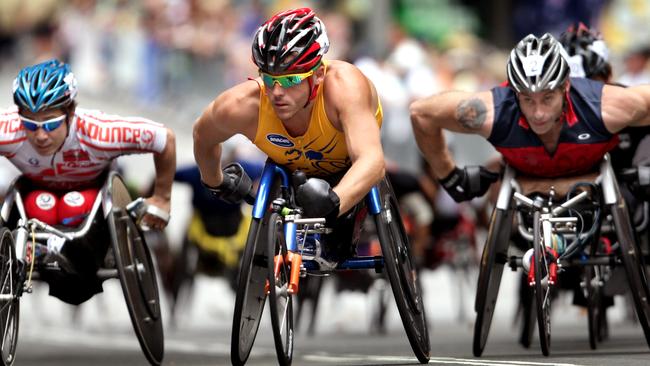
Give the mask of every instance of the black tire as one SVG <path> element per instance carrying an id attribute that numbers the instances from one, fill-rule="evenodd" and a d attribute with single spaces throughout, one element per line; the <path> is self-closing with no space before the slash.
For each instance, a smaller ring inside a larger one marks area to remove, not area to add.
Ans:
<path id="1" fill-rule="evenodd" d="M 1 338 L 1 357 L 0 362 L 5 366 L 10 366 L 14 363 L 18 337 L 20 296 L 18 296 L 19 288 L 18 286 L 22 286 L 18 279 L 16 266 L 17 266 L 13 237 L 11 231 L 4 227 L 0 231 L 0 276 L 2 280 L 0 290 L 0 294 L 4 296 L 12 295 L 12 299 L 0 301 L 0 331 L 2 331 Z"/>
<path id="2" fill-rule="evenodd" d="M 268 299 L 271 316 L 271 321 L 274 338 L 275 347 L 279 365 L 284 366 L 291 365 L 293 353 L 293 341 L 294 337 L 293 318 L 293 295 L 287 293 L 290 277 L 291 265 L 282 259 L 279 265 L 279 276 L 276 278 L 274 271 L 275 264 L 273 260 L 268 260 L 268 267 L 269 293 Z M 281 218 L 277 213 L 273 213 L 269 219 L 268 248 L 268 259 L 278 256 L 286 258 L 287 250 L 284 238 L 283 224 Z"/>
<path id="3" fill-rule="evenodd" d="M 533 217 L 534 253 L 535 263 L 534 261 L 535 288 L 535 303 L 537 312 L 538 328 L 541 349 L 544 356 L 548 356 L 550 349 L 551 326 L 550 322 L 551 294 L 552 286 L 548 284 L 549 268 L 549 264 L 547 259 L 545 246 L 542 242 L 542 234 L 540 216 L 540 212 L 536 211 Z M 546 286 L 542 281 L 546 278 Z"/>
<path id="4" fill-rule="evenodd" d="M 624 265 L 638 318 L 643 330 L 647 344 L 650 348 L 650 292 L 646 275 L 643 254 L 636 240 L 631 224 L 631 220 L 626 206 L 621 204 L 611 205 L 611 210 L 621 251 L 621 258 Z"/>
<path id="5" fill-rule="evenodd" d="M 584 269 L 583 279 L 585 284 L 585 290 L 587 302 L 588 322 L 589 347 L 593 350 L 597 349 L 597 345 L 602 339 L 600 332 L 601 328 L 602 308 L 602 297 L 601 286 L 596 282 L 600 279 L 596 274 L 597 266 L 586 266 Z"/>
<path id="6" fill-rule="evenodd" d="M 428 363 L 430 356 L 430 345 L 426 317 L 421 295 L 422 291 L 417 273 L 411 257 L 409 243 L 398 208 L 398 203 L 388 182 L 385 178 L 382 183 L 380 193 L 382 202 L 382 211 L 374 217 L 386 269 L 401 319 L 411 346 L 416 356 L 421 363 Z"/>
<path id="7" fill-rule="evenodd" d="M 520 276 L 521 296 L 520 300 L 522 308 L 521 310 L 522 314 L 522 326 L 519 343 L 525 348 L 528 349 L 532 343 L 536 320 L 536 312 L 534 292 L 529 285 L 527 279 L 525 272 L 522 272 Z"/>
<path id="8" fill-rule="evenodd" d="M 268 223 L 268 215 L 261 219 L 252 218 L 246 245 L 240 266 L 234 312 L 231 340 L 231 361 L 233 365 L 244 365 L 248 358 L 256 337 L 267 296 L 265 286 L 268 275 L 267 247 Z"/>
<path id="9" fill-rule="evenodd" d="M 143 352 L 148 361 L 153 365 L 160 365 L 164 356 L 164 338 L 158 287 L 156 273 L 151 254 L 142 234 L 139 229 L 125 209 L 131 198 L 122 180 L 119 175 L 115 174 L 110 177 L 110 199 L 112 203 L 112 212 L 108 217 L 109 227 L 112 238 L 112 246 L 115 256 L 117 270 L 133 326 Z"/>
<path id="10" fill-rule="evenodd" d="M 474 331 L 473 344 L 473 354 L 477 357 L 481 356 L 486 344 L 497 299 L 502 276 L 505 263 L 507 262 L 507 252 L 509 243 L 513 210 L 506 211 L 495 208 L 492 213 L 488 230 L 488 233 L 480 264 L 480 268 L 479 277 L 477 283 L 477 291 L 475 303 L 475 310 L 477 314 Z"/>

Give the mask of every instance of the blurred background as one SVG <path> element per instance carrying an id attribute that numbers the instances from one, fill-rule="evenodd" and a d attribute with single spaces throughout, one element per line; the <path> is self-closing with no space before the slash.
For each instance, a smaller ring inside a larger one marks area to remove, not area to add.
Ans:
<path id="1" fill-rule="evenodd" d="M 223 90 L 257 74 L 250 59 L 251 37 L 257 27 L 274 12 L 291 7 L 312 6 L 325 22 L 332 46 L 327 57 L 355 62 L 377 85 L 386 109 L 384 134 L 388 159 L 399 156 L 407 169 L 418 170 L 418 154 L 410 134 L 407 109 L 409 101 L 445 89 L 477 90 L 488 88 L 503 80 L 508 50 L 526 34 L 549 32 L 557 36 L 572 23 L 580 21 L 601 31 L 610 47 L 615 79 L 630 84 L 650 81 L 647 66 L 648 50 L 650 45 L 650 2 L 639 0 L 391 0 L 308 1 L 219 0 L 2 0 L 0 6 L 0 80 L 7 87 L 0 94 L 0 106 L 11 105 L 11 80 L 22 66 L 55 57 L 71 64 L 79 82 L 81 106 L 108 110 L 113 113 L 141 114 L 164 123 L 189 127 L 207 103 Z M 485 156 L 482 143 L 476 143 L 476 149 L 455 151 L 460 160 L 480 162 Z M 179 150 L 181 162 L 192 159 L 187 146 Z"/>
<path id="2" fill-rule="evenodd" d="M 292 7 L 312 6 L 326 25 L 332 46 L 326 58 L 346 60 L 359 66 L 377 86 L 384 108 L 383 144 L 388 162 L 398 161 L 401 170 L 421 174 L 421 161 L 412 135 L 408 112 L 410 101 L 447 89 L 474 91 L 490 88 L 505 80 L 505 66 L 509 50 L 526 34 L 549 32 L 557 36 L 572 23 L 580 21 L 601 31 L 610 48 L 615 80 L 631 85 L 650 82 L 648 63 L 650 45 L 650 2 L 643 0 L 357 0 L 341 1 L 183 0 L 1 0 L 0 5 L 0 108 L 12 105 L 11 87 L 13 79 L 21 67 L 51 58 L 57 58 L 69 63 L 78 80 L 80 106 L 116 114 L 144 116 L 172 127 L 178 135 L 178 166 L 193 163 L 191 125 L 206 105 L 223 90 L 257 75 L 250 58 L 251 37 L 258 26 L 274 12 Z M 191 212 L 189 187 L 175 186 L 172 219 L 167 233 L 172 251 L 179 251 Z M 465 136 L 449 136 L 458 164 L 486 162 L 493 150 L 481 139 Z M 152 179 L 153 169 L 150 157 L 125 159 L 123 164 L 128 179 L 143 187 Z M 430 300 L 432 317 L 454 317 L 458 307 Z M 232 302 L 211 307 L 223 324 L 229 325 Z M 1 181 L 5 187 L 15 172 L 3 158 Z M 452 293 L 455 285 L 431 280 Z M 215 292 L 229 291 L 223 283 Z M 196 324 L 207 325 L 205 319 L 197 318 Z M 239 139 L 228 145 L 242 147 Z M 471 312 L 471 300 L 464 305 Z M 472 297 L 474 288 L 465 291 Z"/>

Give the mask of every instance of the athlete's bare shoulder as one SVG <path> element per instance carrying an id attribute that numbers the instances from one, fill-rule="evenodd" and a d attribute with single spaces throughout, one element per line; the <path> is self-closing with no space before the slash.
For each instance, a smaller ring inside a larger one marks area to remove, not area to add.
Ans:
<path id="1" fill-rule="evenodd" d="M 351 97 L 360 98 L 369 104 L 374 112 L 378 103 L 377 92 L 372 82 L 354 65 L 347 62 L 336 60 L 331 60 L 328 63 L 324 81 L 325 95 L 327 101 L 336 103 L 335 108 L 343 107 L 349 103 Z M 325 106 L 329 109 L 330 103 Z"/>
<path id="2" fill-rule="evenodd" d="M 212 118 L 220 128 L 228 130 L 234 134 L 239 133 L 243 134 L 250 139 L 254 139 L 257 125 L 260 103 L 260 89 L 259 84 L 255 81 L 250 80 L 239 84 L 225 91 L 216 98 L 212 103 L 210 107 Z"/>

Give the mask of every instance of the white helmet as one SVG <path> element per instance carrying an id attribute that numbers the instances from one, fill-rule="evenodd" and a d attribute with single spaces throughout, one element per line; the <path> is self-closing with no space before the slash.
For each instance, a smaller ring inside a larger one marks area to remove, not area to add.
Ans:
<path id="1" fill-rule="evenodd" d="M 552 36 L 548 32 L 539 38 L 531 34 L 522 39 L 511 52 L 507 67 L 507 75 L 510 86 L 517 92 L 539 92 L 545 90 L 551 90 L 561 86 L 569 77 L 570 69 L 565 55 L 565 51 L 561 44 Z"/>

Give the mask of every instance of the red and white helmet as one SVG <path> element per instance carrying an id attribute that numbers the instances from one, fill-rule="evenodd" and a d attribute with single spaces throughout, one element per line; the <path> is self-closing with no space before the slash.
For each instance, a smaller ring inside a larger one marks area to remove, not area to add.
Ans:
<path id="1" fill-rule="evenodd" d="M 329 42 L 324 25 L 311 8 L 299 8 L 278 13 L 257 29 L 253 42 L 252 49 L 252 59 L 259 69 L 267 73 L 278 74 L 294 71 L 304 71 L 309 70 L 318 64 L 329 48 Z"/>

